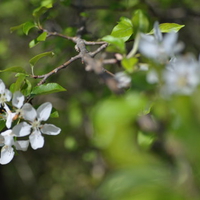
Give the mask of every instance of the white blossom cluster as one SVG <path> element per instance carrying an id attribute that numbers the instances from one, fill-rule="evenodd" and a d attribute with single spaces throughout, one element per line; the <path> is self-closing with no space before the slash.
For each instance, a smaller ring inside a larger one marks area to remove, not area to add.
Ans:
<path id="1" fill-rule="evenodd" d="M 16 150 L 20 150 L 25 151 L 28 149 L 29 144 L 34 149 L 42 148 L 44 144 L 44 138 L 42 134 L 52 135 L 56 135 L 60 133 L 61 129 L 52 124 L 42 123 L 48 119 L 51 113 L 52 108 L 52 104 L 48 102 L 44 103 L 40 106 L 39 106 L 37 110 L 29 103 L 25 103 L 25 98 L 23 94 L 19 91 L 17 91 L 13 94 L 6 88 L 4 83 L 0 78 L 0 106 L 3 111 L 0 116 L 1 116 L 1 120 L 5 123 L 6 130 L 0 133 L 0 146 L 2 146 L 1 151 L 0 164 L 6 164 L 10 162 L 13 158 Z M 24 140 L 18 140 L 18 138 L 26 137 L 24 136 L 28 136 L 28 139 Z"/>
<path id="2" fill-rule="evenodd" d="M 146 34 L 141 34 L 141 37 L 139 45 L 139 50 L 141 54 L 153 60 L 157 66 L 159 65 L 163 66 L 164 64 L 164 69 L 155 69 L 157 68 L 149 69 L 147 76 L 147 81 L 152 84 L 157 83 L 161 80 L 160 82 L 162 83 L 161 92 L 165 96 L 176 94 L 189 95 L 196 89 L 200 82 L 200 63 L 194 56 L 190 54 L 186 55 L 179 55 L 179 54 L 183 48 L 183 43 L 177 43 L 178 33 L 174 32 L 168 33 L 163 37 L 161 32 L 157 21 L 154 25 L 154 36 Z"/>

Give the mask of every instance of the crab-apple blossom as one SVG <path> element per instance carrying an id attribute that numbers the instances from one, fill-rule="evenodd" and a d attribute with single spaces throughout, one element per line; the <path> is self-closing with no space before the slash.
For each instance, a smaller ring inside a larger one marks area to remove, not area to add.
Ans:
<path id="1" fill-rule="evenodd" d="M 24 136 L 29 135 L 30 144 L 33 149 L 37 149 L 43 147 L 44 143 L 44 138 L 42 134 L 52 135 L 56 135 L 60 133 L 61 129 L 52 124 L 43 124 L 40 122 L 45 121 L 49 118 L 52 108 L 52 104 L 48 102 L 47 102 L 43 104 L 36 110 L 34 109 L 31 104 L 27 103 L 24 104 L 22 108 L 22 115 L 24 119 L 28 121 L 28 123 L 24 122 L 22 122 L 15 126 L 13 130 L 16 135 L 20 137 L 20 136 Z"/>

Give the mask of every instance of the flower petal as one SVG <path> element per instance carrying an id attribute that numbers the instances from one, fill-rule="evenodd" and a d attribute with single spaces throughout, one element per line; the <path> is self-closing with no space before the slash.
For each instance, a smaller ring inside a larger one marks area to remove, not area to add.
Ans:
<path id="1" fill-rule="evenodd" d="M 163 44 L 166 52 L 167 54 L 168 55 L 173 56 L 173 51 L 176 45 L 176 44 L 178 37 L 178 33 L 172 32 L 167 34 L 166 34 L 163 40 Z"/>
<path id="2" fill-rule="evenodd" d="M 35 130 L 36 131 L 33 131 L 29 137 L 30 143 L 31 143 L 31 147 L 34 149 L 42 148 L 44 144 L 44 138 L 41 134 L 40 132 Z"/>
<path id="3" fill-rule="evenodd" d="M 37 113 L 35 109 L 33 108 L 31 104 L 27 103 L 25 103 L 22 108 L 22 115 L 24 119 L 29 121 L 33 122 L 37 116 Z"/>
<path id="4" fill-rule="evenodd" d="M 0 164 L 7 164 L 8 163 L 13 159 L 14 155 L 14 151 L 12 147 L 10 146 L 5 146 L 1 149 L 1 153 Z"/>
<path id="5" fill-rule="evenodd" d="M 44 124 L 41 129 L 41 131 L 43 134 L 52 135 L 58 135 L 60 133 L 61 129 L 52 124 Z"/>
<path id="6" fill-rule="evenodd" d="M 156 21 L 154 24 L 154 35 L 157 41 L 160 42 L 162 41 L 162 34 L 159 27 L 159 23 Z"/>
<path id="7" fill-rule="evenodd" d="M 47 103 L 43 103 L 37 110 L 37 116 L 39 121 L 45 121 L 49 118 L 52 108 L 52 104 L 49 102 L 45 102 Z"/>
<path id="8" fill-rule="evenodd" d="M 6 127 L 9 128 L 11 127 L 14 116 L 15 118 L 16 113 L 7 113 L 6 123 Z"/>
<path id="9" fill-rule="evenodd" d="M 24 102 L 25 97 L 24 96 L 20 91 L 16 91 L 13 95 L 12 104 L 14 106 L 17 108 L 21 108 Z"/>
<path id="10" fill-rule="evenodd" d="M 4 82 L 0 79 L 0 94 L 3 94 L 5 91 L 5 86 Z"/>
<path id="11" fill-rule="evenodd" d="M 25 122 L 22 122 L 18 124 L 19 125 L 14 126 L 12 130 L 14 134 L 18 137 L 22 137 L 30 134 L 30 132 L 31 126 Z"/>
<path id="12" fill-rule="evenodd" d="M 11 90 L 5 89 L 5 96 L 7 101 L 10 101 L 12 97 L 12 93 L 9 91 Z"/>
<path id="13" fill-rule="evenodd" d="M 29 144 L 29 140 L 26 140 L 22 141 L 15 141 L 14 146 L 15 144 L 16 149 L 19 150 L 26 151 L 28 148 Z"/>
<path id="14" fill-rule="evenodd" d="M 14 141 L 13 139 L 14 135 L 11 129 L 7 130 L 1 133 L 1 134 L 4 138 L 4 144 L 10 146 L 12 146 Z"/>

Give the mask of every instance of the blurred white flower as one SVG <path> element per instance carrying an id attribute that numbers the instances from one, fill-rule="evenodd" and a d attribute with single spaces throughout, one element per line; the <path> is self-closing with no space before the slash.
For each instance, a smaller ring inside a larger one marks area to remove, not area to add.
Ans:
<path id="1" fill-rule="evenodd" d="M 156 71 L 156 70 L 153 69 L 151 70 L 147 73 L 147 77 L 146 78 L 148 83 L 153 84 L 160 82 L 159 81 L 158 75 Z"/>
<path id="2" fill-rule="evenodd" d="M 181 51 L 183 49 L 183 45 L 182 43 L 178 43 L 177 45 L 178 33 L 173 32 L 169 33 L 167 33 L 163 38 L 161 31 L 160 31 L 158 22 L 155 22 L 154 27 L 154 36 L 153 36 L 146 34 L 141 34 L 141 36 L 139 44 L 139 51 L 145 56 L 153 59 L 159 62 L 166 62 L 169 57 L 173 56 L 177 53 Z"/>
<path id="3" fill-rule="evenodd" d="M 19 137 L 25 136 L 30 134 L 29 138 L 31 146 L 33 149 L 37 149 L 43 147 L 44 143 L 44 138 L 41 133 L 49 135 L 56 135 L 60 133 L 61 129 L 57 127 L 52 124 L 41 124 L 42 121 L 46 121 L 49 117 L 52 109 L 52 104 L 48 102 L 47 102 L 43 104 L 37 109 L 37 111 L 33 108 L 31 104 L 27 103 L 24 104 L 22 108 L 22 116 L 25 120 L 29 121 L 30 125 L 26 122 L 22 122 L 13 128 L 13 132 Z M 31 131 L 32 128 L 32 133 Z"/>
<path id="4" fill-rule="evenodd" d="M 131 82 L 131 78 L 124 72 L 119 72 L 117 73 L 116 73 L 114 77 L 118 84 L 117 83 L 118 88 L 128 88 L 129 87 Z"/>
<path id="5" fill-rule="evenodd" d="M 165 94 L 171 94 L 175 93 L 179 94 L 190 95 L 195 89 L 200 82 L 200 65 L 198 61 L 194 59 L 194 57 L 190 55 L 184 57 L 183 56 L 172 60 L 163 72 L 163 76 L 164 84 L 162 92 Z"/>

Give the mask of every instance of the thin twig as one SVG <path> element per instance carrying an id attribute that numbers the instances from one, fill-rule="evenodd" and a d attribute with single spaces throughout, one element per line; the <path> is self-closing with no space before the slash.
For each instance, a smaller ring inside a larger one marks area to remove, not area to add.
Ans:
<path id="1" fill-rule="evenodd" d="M 53 70 L 46 74 L 42 75 L 35 76 L 37 75 L 32 76 L 33 78 L 38 79 L 43 79 L 36 85 L 40 85 L 43 84 L 46 80 L 46 79 L 52 75 L 57 73 L 59 71 L 65 68 L 71 64 L 71 63 L 80 58 L 82 57 L 78 54 L 79 55 L 77 55 L 73 57 L 69 60 L 63 64 L 59 66 Z"/>

